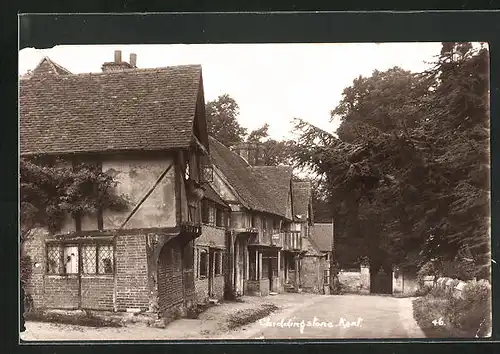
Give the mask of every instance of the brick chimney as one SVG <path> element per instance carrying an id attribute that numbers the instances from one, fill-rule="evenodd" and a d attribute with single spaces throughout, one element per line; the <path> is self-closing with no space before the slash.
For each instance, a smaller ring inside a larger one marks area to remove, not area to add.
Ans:
<path id="1" fill-rule="evenodd" d="M 245 160 L 252 166 L 260 166 L 265 165 L 265 153 L 263 144 L 258 143 L 254 143 L 244 142 L 233 147 L 232 150 Z"/>
<path id="2" fill-rule="evenodd" d="M 114 53 L 114 61 L 112 62 L 105 62 L 102 66 L 102 71 L 105 72 L 113 72 L 136 68 L 136 61 L 137 57 L 135 53 L 130 54 L 130 63 L 123 61 L 122 60 L 122 54 L 121 50 L 116 50 Z"/>

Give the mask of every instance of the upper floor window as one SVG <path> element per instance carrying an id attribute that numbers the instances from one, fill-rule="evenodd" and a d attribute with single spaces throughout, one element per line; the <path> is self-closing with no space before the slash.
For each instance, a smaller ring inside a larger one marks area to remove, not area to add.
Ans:
<path id="1" fill-rule="evenodd" d="M 222 227 L 225 226 L 224 217 L 224 213 L 221 209 L 217 208 L 216 211 L 216 226 Z"/>
<path id="2" fill-rule="evenodd" d="M 188 160 L 186 163 L 186 168 L 184 172 L 184 176 L 187 181 L 190 177 L 190 164 Z"/>
<path id="3" fill-rule="evenodd" d="M 252 215 L 251 218 L 251 227 L 254 228 L 259 228 L 258 221 L 258 217 L 256 215 Z"/>
<path id="4" fill-rule="evenodd" d="M 280 229 L 280 219 L 277 219 L 277 218 L 273 220 L 273 229 L 278 230 Z"/>
<path id="5" fill-rule="evenodd" d="M 206 224 L 208 224 L 210 221 L 210 206 L 208 200 L 206 200 L 206 199 L 202 201 L 202 222 Z"/>

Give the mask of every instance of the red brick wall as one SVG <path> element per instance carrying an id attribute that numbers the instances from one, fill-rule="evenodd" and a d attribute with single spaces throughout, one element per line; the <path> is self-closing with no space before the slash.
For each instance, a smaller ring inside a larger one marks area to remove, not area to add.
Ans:
<path id="1" fill-rule="evenodd" d="M 159 310 L 164 318 L 169 318 L 174 316 L 175 309 L 173 308 L 179 305 L 182 307 L 184 298 L 183 295 L 183 281 L 182 260 L 180 247 L 175 239 L 174 239 L 163 246 L 159 256 L 158 265 L 158 300 Z"/>
<path id="2" fill-rule="evenodd" d="M 82 307 L 87 309 L 104 310 L 113 310 L 113 302 L 114 280 L 113 276 L 101 275 L 84 275 L 82 278 Z"/>
<path id="3" fill-rule="evenodd" d="M 28 283 L 25 286 L 25 293 L 30 295 L 33 300 L 33 304 L 36 309 L 44 306 L 44 277 L 46 265 L 45 256 L 45 238 L 47 234 L 44 230 L 36 230 L 33 234 L 31 238 L 24 243 L 24 247 L 25 253 L 31 258 L 31 276 Z"/>
<path id="4" fill-rule="evenodd" d="M 140 308 L 146 310 L 149 306 L 148 274 L 147 270 L 146 235 L 122 235 L 117 238 L 116 243 L 116 304 L 118 310 L 124 310 L 128 308 Z"/>
<path id="5" fill-rule="evenodd" d="M 46 275 L 45 277 L 44 298 L 45 306 L 52 308 L 71 309 L 75 309 L 79 307 L 78 284 L 78 277 L 75 275 L 64 276 L 54 275 Z"/>

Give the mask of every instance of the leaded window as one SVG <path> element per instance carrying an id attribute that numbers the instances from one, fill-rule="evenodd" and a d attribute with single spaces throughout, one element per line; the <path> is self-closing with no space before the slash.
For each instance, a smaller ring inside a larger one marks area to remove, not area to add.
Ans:
<path id="1" fill-rule="evenodd" d="M 78 246 L 64 246 L 63 249 L 63 273 L 66 274 L 78 274 Z"/>
<path id="2" fill-rule="evenodd" d="M 50 274 L 59 274 L 61 269 L 61 249 L 59 245 L 51 245 L 47 246 L 47 273 Z"/>
<path id="3" fill-rule="evenodd" d="M 47 274 L 114 274 L 114 246 L 111 244 L 82 244 L 78 245 L 50 244 L 47 247 Z M 79 258 L 81 256 L 81 266 Z"/>
<path id="4" fill-rule="evenodd" d="M 84 274 L 112 274 L 114 269 L 113 258 L 113 245 L 82 245 L 82 265 Z"/>

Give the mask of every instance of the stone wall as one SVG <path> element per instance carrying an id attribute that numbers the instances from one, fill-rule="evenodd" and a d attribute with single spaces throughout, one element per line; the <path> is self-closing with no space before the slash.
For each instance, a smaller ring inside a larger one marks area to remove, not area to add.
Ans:
<path id="1" fill-rule="evenodd" d="M 347 271 L 341 270 L 338 275 L 338 278 L 342 288 L 343 292 L 348 293 L 360 293 L 361 289 L 361 271 Z"/>
<path id="2" fill-rule="evenodd" d="M 413 295 L 417 292 L 418 288 L 418 284 L 417 279 L 415 274 L 401 272 L 394 270 L 393 273 L 393 294 L 398 295 Z"/>

